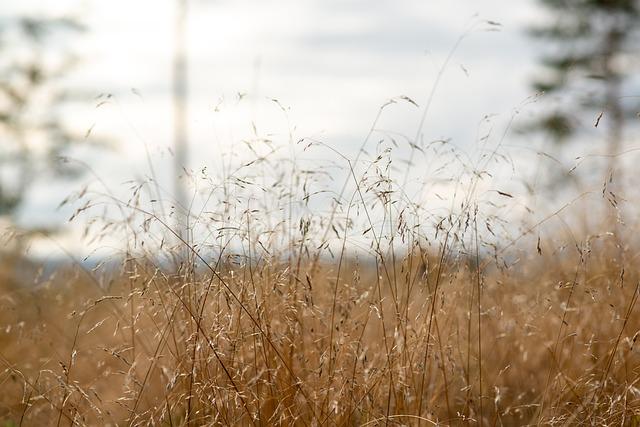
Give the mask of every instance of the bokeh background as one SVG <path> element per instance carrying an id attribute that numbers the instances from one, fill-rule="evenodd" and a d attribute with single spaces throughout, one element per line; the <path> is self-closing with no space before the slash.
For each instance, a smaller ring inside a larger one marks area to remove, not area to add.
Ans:
<path id="1" fill-rule="evenodd" d="M 132 183 L 153 176 L 160 183 L 166 200 L 185 198 L 174 184 L 176 174 L 176 55 L 183 55 L 185 66 L 181 110 L 184 115 L 184 168 L 195 172 L 205 167 L 214 174 L 224 168 L 225 155 L 240 161 L 247 155 L 242 142 L 256 135 L 268 135 L 278 146 L 305 138 L 319 140 L 354 158 L 382 105 L 395 98 L 376 124 L 372 143 L 394 134 L 398 140 L 446 141 L 471 157 L 483 156 L 478 144 L 490 138 L 510 160 L 495 168 L 489 188 L 508 192 L 522 205 L 543 205 L 550 212 L 582 191 L 599 191 L 610 153 L 605 127 L 611 116 L 602 102 L 584 110 L 574 108 L 578 137 L 557 145 L 551 134 L 525 132 L 536 118 L 573 98 L 542 93 L 533 83 L 550 72 L 543 70 L 545 54 L 567 51 L 567 45 L 597 45 L 597 34 L 604 35 L 606 17 L 596 17 L 591 41 L 551 40 L 533 36 L 531 28 L 562 23 L 562 13 L 547 6 L 555 2 L 526 0 L 512 2 L 459 0 L 454 2 L 276 1 L 72 1 L 42 2 L 24 0 L 1 2 L 0 13 L 3 107 L 14 114 L 0 126 L 2 142 L 0 181 L 11 202 L 3 212 L 5 228 L 57 230 L 56 244 L 72 251 L 86 250 L 78 229 L 67 221 L 74 207 L 58 206 L 70 193 L 98 179 L 124 199 Z M 637 63 L 632 50 L 616 56 L 617 68 L 626 76 L 618 99 L 633 113 L 637 83 L 633 70 Z M 401 162 L 411 156 L 410 144 L 399 144 L 394 154 Z M 633 131 L 626 132 L 618 151 L 633 149 Z M 46 254 L 57 249 L 42 241 L 32 247 L 33 253 Z M 442 184 L 435 203 L 450 196 L 453 186 Z M 20 107 L 11 99 L 11 85 L 22 89 Z M 327 160 L 314 151 L 305 160 L 311 165 Z M 598 86 L 597 81 L 577 84 L 583 94 Z M 639 120 L 631 114 L 624 126 L 632 130 Z M 618 162 L 633 164 L 633 150 Z M 178 27 L 180 13 L 185 13 L 182 30 Z M 604 126 L 593 126 L 599 116 Z M 633 173 L 622 175 L 631 182 Z"/>
<path id="2" fill-rule="evenodd" d="M 640 107 L 640 0 L 366 0 L 0 0 L 0 425 L 61 425 L 378 425 L 382 423 L 417 425 L 640 425 L 640 310 L 638 175 Z"/>

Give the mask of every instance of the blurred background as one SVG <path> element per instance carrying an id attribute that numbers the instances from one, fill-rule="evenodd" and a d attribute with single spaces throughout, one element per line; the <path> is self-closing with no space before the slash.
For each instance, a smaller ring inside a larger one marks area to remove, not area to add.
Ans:
<path id="1" fill-rule="evenodd" d="M 0 4 L 0 215 L 5 235 L 33 235 L 29 249 L 34 256 L 48 256 L 61 250 L 79 254 L 88 251 L 81 226 L 67 221 L 77 208 L 63 203 L 70 194 L 97 185 L 126 200 L 136 182 L 152 179 L 160 197 L 171 205 L 185 205 L 194 190 L 187 177 L 205 169 L 215 177 L 256 156 L 246 142 L 260 137 L 285 150 L 303 140 L 319 141 L 353 160 L 366 138 L 372 155 L 378 142 L 392 140 L 399 181 L 410 187 L 426 167 L 415 146 L 437 141 L 454 146 L 457 154 L 481 161 L 488 152 L 504 156 L 493 169 L 484 190 L 515 201 L 509 216 L 535 211 L 540 219 L 585 192 L 616 207 L 619 221 L 621 204 L 632 205 L 634 182 L 633 165 L 638 118 L 638 2 L 618 0 L 587 1 L 521 0 L 516 2 L 460 0 L 454 2 L 276 1 L 220 0 L 56 1 L 8 0 Z M 446 169 L 450 177 L 437 182 L 437 197 L 426 198 L 430 203 L 447 205 L 454 196 L 456 164 L 435 161 L 430 170 Z M 330 150 L 309 150 L 298 158 L 310 168 L 321 167 L 336 157 Z"/>

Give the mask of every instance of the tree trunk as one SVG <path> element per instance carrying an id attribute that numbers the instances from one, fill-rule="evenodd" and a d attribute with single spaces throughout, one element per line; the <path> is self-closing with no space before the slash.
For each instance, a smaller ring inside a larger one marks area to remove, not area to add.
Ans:
<path id="1" fill-rule="evenodd" d="M 174 187 L 176 207 L 174 214 L 176 231 L 182 239 L 188 242 L 188 226 L 189 209 L 184 183 L 180 178 L 187 167 L 188 133 L 187 119 L 188 115 L 187 109 L 188 95 L 187 57 L 186 38 L 187 0 L 176 0 L 175 43 L 173 65 L 173 99 L 174 121 Z"/>
<path id="2" fill-rule="evenodd" d="M 620 98 L 621 80 L 615 69 L 614 60 L 620 51 L 622 34 L 616 24 L 609 32 L 605 43 L 604 62 L 604 75 L 606 83 L 606 113 L 609 117 L 607 130 L 608 158 L 604 187 L 604 195 L 610 206 L 606 215 L 606 229 L 614 234 L 614 240 L 619 256 L 623 254 L 620 227 L 622 220 L 622 199 L 624 184 L 624 174 L 620 164 L 620 156 L 623 139 L 624 113 Z M 617 262 L 623 262 L 619 258 Z"/>

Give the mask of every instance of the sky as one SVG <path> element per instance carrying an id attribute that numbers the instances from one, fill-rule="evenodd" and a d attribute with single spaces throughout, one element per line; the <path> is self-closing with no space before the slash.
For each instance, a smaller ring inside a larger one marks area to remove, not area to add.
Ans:
<path id="1" fill-rule="evenodd" d="M 535 11 L 528 2 L 490 2 L 462 1 L 454 8 L 450 3 L 414 1 L 398 2 L 326 1 L 241 1 L 193 1 L 189 15 L 190 105 L 190 126 L 193 151 L 207 150 L 212 140 L 213 107 L 223 99 L 232 104 L 238 92 L 249 94 L 251 102 L 218 122 L 243 128 L 251 119 L 270 130 L 277 127 L 277 109 L 264 100 L 273 97 L 291 109 L 291 122 L 296 124 L 299 133 L 345 139 L 360 136 L 367 129 L 379 106 L 392 96 L 407 95 L 420 104 L 424 101 L 442 64 L 459 37 L 475 26 L 458 50 L 438 89 L 429 125 L 431 133 L 451 136 L 462 128 L 454 123 L 475 123 L 483 114 L 508 112 L 531 93 L 526 83 L 534 60 L 523 26 Z M 92 3 L 89 24 L 94 33 L 83 42 L 87 64 L 79 80 L 90 89 L 117 94 L 125 117 L 154 146 L 170 145 L 171 126 L 169 90 L 173 34 L 173 2 L 142 1 L 132 2 L 111 1 Z M 127 151 L 135 151 L 135 137 L 121 117 L 96 117 L 100 131 L 118 132 L 119 139 L 129 141 Z M 415 127 L 419 111 L 401 111 L 389 119 L 398 128 Z M 500 32 L 483 32 L 483 18 L 503 23 Z M 132 87 L 142 96 L 132 95 Z"/>
<path id="2" fill-rule="evenodd" d="M 494 115 L 499 128 L 534 94 L 528 84 L 536 69 L 536 47 L 524 32 L 542 14 L 532 0 L 455 0 L 450 2 L 334 0 L 311 1 L 291 0 L 189 0 L 188 25 L 189 93 L 189 166 L 197 170 L 205 166 L 215 170 L 222 152 L 234 151 L 239 143 L 255 131 L 286 140 L 291 129 L 297 138 L 310 137 L 322 140 L 344 152 L 353 154 L 367 133 L 381 105 L 390 99 L 405 95 L 420 107 L 402 101 L 387 108 L 377 127 L 413 137 L 430 94 L 434 93 L 423 128 L 425 140 L 450 138 L 459 148 L 472 148 L 477 142 L 478 127 L 484 116 Z M 150 161 L 168 187 L 172 176 L 170 149 L 172 142 L 171 63 L 173 53 L 175 0 L 68 0 L 45 3 L 33 0 L 11 0 L 0 5 L 0 14 L 30 13 L 71 14 L 86 23 L 88 31 L 72 42 L 81 62 L 66 78 L 66 85 L 83 90 L 90 96 L 70 109 L 67 119 L 80 133 L 92 129 L 87 140 L 106 138 L 113 142 L 112 150 L 76 153 L 117 193 L 129 189 L 122 183 L 149 175 Z M 33 186 L 21 219 L 27 223 L 59 222 L 69 214 L 54 209 L 70 189 L 69 182 Z M 111 94 L 108 102 L 102 104 L 100 94 Z"/>

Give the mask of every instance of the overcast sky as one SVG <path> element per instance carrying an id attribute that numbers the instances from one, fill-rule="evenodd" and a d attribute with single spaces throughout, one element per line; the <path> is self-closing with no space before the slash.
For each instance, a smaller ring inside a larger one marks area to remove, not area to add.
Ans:
<path id="1" fill-rule="evenodd" d="M 252 122 L 261 134 L 286 135 L 289 127 L 295 127 L 295 137 L 317 137 L 347 152 L 358 147 L 381 105 L 389 99 L 403 95 L 412 98 L 421 108 L 403 102 L 391 107 L 383 117 L 378 127 L 409 135 L 415 134 L 426 100 L 448 55 L 463 35 L 439 83 L 424 128 L 425 139 L 449 138 L 462 148 L 475 144 L 478 124 L 483 116 L 496 114 L 504 123 L 532 92 L 527 83 L 535 70 L 536 50 L 525 34 L 525 27 L 541 16 L 533 0 L 455 0 L 451 2 L 335 0 L 191 0 L 188 19 L 190 164 L 191 168 L 213 167 L 220 152 L 229 150 L 252 133 Z M 75 41 L 82 63 L 68 78 L 69 85 L 83 89 L 95 96 L 102 93 L 114 94 L 110 102 L 97 108 L 93 98 L 74 107 L 70 122 L 79 130 L 92 128 L 91 137 L 111 137 L 117 149 L 88 157 L 97 173 L 116 189 L 128 180 L 148 174 L 145 152 L 148 148 L 153 162 L 167 181 L 171 175 L 168 149 L 172 143 L 171 70 L 175 0 L 70 0 L 51 2 L 13 0 L 0 4 L 0 14 L 27 13 L 73 14 L 86 23 L 89 31 Z M 24 211 L 27 222 L 46 222 L 60 219 L 50 213 L 69 189 L 68 184 L 50 185 L 34 187 Z M 288 109 L 288 120 L 272 101 L 273 97 Z M 238 93 L 247 94 L 238 103 Z"/>

